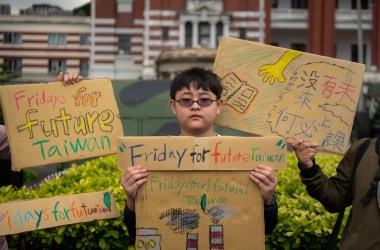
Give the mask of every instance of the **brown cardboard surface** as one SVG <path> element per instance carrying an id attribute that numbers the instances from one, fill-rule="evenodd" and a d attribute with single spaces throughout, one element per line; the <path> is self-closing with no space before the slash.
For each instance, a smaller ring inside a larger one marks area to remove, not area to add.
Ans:
<path id="1" fill-rule="evenodd" d="M 118 217 L 120 213 L 115 201 L 113 194 L 109 191 L 97 192 L 63 196 L 57 196 L 50 198 L 45 198 L 33 200 L 16 201 L 0 204 L 0 235 L 5 235 L 36 230 L 64 225 Z"/>
<path id="2" fill-rule="evenodd" d="M 0 91 L 6 126 L 10 144 L 13 168 L 18 169 L 87 158 L 116 153 L 115 138 L 123 135 L 123 130 L 119 116 L 118 108 L 115 99 L 111 81 L 107 79 L 99 79 L 95 80 L 86 80 L 66 87 L 60 82 L 44 84 L 13 85 L 1 86 Z"/>
<path id="3" fill-rule="evenodd" d="M 149 246 L 153 249 L 182 249 L 265 249 L 263 202 L 259 187 L 249 179 L 249 171 L 255 168 L 259 164 L 270 166 L 276 169 L 282 169 L 286 167 L 287 158 L 286 139 L 277 136 L 267 137 L 211 137 L 199 138 L 183 136 L 175 137 L 122 137 L 117 139 L 118 151 L 118 168 L 122 170 L 132 165 L 140 165 L 149 170 L 147 182 L 140 187 L 136 199 L 136 248 L 140 249 Z M 235 162 L 226 160 L 235 158 Z"/>
<path id="4" fill-rule="evenodd" d="M 365 65 L 347 61 L 251 42 L 234 38 L 224 37 L 220 41 L 214 65 L 214 72 L 220 76 L 224 87 L 222 96 L 226 105 L 217 119 L 216 123 L 223 126 L 263 136 L 274 135 L 285 137 L 291 142 L 295 139 L 318 142 L 322 150 L 340 154 L 344 154 L 348 148 L 352 126 L 358 102 L 365 70 Z"/>

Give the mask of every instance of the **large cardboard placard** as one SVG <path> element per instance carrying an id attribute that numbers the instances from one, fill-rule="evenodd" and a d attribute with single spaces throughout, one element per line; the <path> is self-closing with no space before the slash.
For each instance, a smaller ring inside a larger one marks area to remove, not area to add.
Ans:
<path id="1" fill-rule="evenodd" d="M 365 65 L 326 57 L 247 41 L 234 38 L 224 37 L 220 42 L 214 65 L 214 72 L 222 78 L 223 88 L 222 96 L 226 105 L 217 119 L 216 123 L 223 126 L 260 135 L 276 135 L 288 138 L 290 142 L 296 139 L 318 142 L 322 150 L 340 154 L 344 154 L 348 148 L 351 131 L 361 89 L 365 69 Z"/>
<path id="2" fill-rule="evenodd" d="M 0 204 L 0 235 L 5 235 L 36 230 L 64 225 L 118 217 L 120 213 L 115 201 L 113 194 L 109 191 L 97 192 L 63 196 L 57 196 L 50 198 L 9 202 Z"/>
<path id="3" fill-rule="evenodd" d="M 115 138 L 119 136 L 124 136 L 118 109 L 115 99 L 111 81 L 107 79 L 99 79 L 95 80 L 86 80 L 66 87 L 60 82 L 44 84 L 10 85 L 0 87 L 1 98 L 10 145 L 13 168 L 18 169 L 87 158 L 116 153 Z"/>
<path id="4" fill-rule="evenodd" d="M 259 164 L 270 166 L 276 169 L 285 169 L 287 158 L 286 139 L 279 137 L 215 137 L 199 138 L 178 136 L 176 137 L 126 137 L 118 138 L 118 168 L 124 170 L 130 166 L 140 165 L 148 169 L 149 175 L 146 183 L 139 188 L 136 200 L 136 249 L 142 249 L 147 245 L 154 249 L 184 249 L 265 249 L 263 203 L 259 188 L 249 178 L 249 171 L 253 169 Z"/>

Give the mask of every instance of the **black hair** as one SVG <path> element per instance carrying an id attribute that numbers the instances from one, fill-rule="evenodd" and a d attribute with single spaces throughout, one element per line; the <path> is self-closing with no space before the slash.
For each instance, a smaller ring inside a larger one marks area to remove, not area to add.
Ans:
<path id="1" fill-rule="evenodd" d="M 192 67 L 192 68 L 182 71 L 172 80 L 170 91 L 170 95 L 171 99 L 175 99 L 176 92 L 185 87 L 189 88 L 190 84 L 194 84 L 195 88 L 213 92 L 216 96 L 217 99 L 220 99 L 223 88 L 221 83 L 221 79 L 214 73 L 210 70 L 207 70 L 201 67 Z"/>

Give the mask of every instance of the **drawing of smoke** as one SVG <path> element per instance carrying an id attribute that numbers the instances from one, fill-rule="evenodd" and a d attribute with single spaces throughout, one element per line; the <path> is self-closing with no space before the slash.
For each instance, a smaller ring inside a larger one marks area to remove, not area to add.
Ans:
<path id="1" fill-rule="evenodd" d="M 223 219 L 235 214 L 240 210 L 238 207 L 228 206 L 220 205 L 216 205 L 206 210 L 206 215 L 207 215 L 212 218 L 211 219 L 213 223 L 218 223 Z"/>
<path id="2" fill-rule="evenodd" d="M 200 216 L 198 212 L 196 210 L 188 209 L 175 208 L 171 208 L 163 213 L 158 217 L 162 220 L 166 219 L 167 220 L 166 224 L 174 233 L 183 234 L 191 232 L 194 229 L 198 228 Z"/>
<path id="3" fill-rule="evenodd" d="M 258 90 L 244 82 L 239 79 L 234 73 L 227 74 L 222 80 L 223 88 L 222 94 L 225 104 L 229 106 L 240 114 L 244 114 L 245 112 L 251 104 L 254 98 L 258 94 Z"/>

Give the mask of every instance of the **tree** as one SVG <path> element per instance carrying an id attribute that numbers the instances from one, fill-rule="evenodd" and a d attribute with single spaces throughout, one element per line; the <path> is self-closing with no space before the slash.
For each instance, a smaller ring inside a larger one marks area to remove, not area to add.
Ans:
<path id="1" fill-rule="evenodd" d="M 91 16 L 91 2 L 89 2 L 81 6 L 74 9 L 73 10 L 73 15 L 76 16 Z"/>

